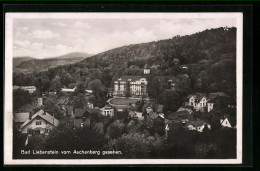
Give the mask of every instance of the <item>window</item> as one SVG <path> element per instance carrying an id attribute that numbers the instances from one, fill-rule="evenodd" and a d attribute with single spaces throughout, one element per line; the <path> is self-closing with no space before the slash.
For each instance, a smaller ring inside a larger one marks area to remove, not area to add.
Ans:
<path id="1" fill-rule="evenodd" d="M 32 134 L 32 129 L 27 129 L 27 133 L 30 134 Z"/>
<path id="2" fill-rule="evenodd" d="M 41 121 L 36 121 L 36 125 L 41 125 Z"/>
<path id="3" fill-rule="evenodd" d="M 40 120 L 40 117 L 36 117 L 36 120 Z"/>

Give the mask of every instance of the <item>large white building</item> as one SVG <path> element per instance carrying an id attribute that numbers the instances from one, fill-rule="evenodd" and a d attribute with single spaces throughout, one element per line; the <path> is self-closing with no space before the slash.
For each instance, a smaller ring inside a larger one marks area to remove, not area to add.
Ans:
<path id="1" fill-rule="evenodd" d="M 14 86 L 13 88 L 14 90 L 19 89 L 21 89 L 25 91 L 28 91 L 30 94 L 36 92 L 36 87 L 34 86 Z"/>
<path id="2" fill-rule="evenodd" d="M 114 81 L 114 95 L 117 96 L 125 96 L 129 93 L 130 96 L 135 95 L 140 96 L 142 95 L 147 96 L 147 86 L 148 82 L 146 78 L 139 76 L 124 76 L 118 79 L 119 80 Z"/>

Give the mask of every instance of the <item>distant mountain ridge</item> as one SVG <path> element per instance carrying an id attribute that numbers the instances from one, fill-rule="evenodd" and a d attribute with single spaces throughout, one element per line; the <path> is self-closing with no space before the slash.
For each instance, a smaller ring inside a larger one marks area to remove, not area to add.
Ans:
<path id="1" fill-rule="evenodd" d="M 15 67 L 21 64 L 22 62 L 27 61 L 34 59 L 35 59 L 35 58 L 27 56 L 23 57 L 14 57 L 13 60 L 13 66 Z"/>
<path id="2" fill-rule="evenodd" d="M 40 71 L 55 67 L 61 65 L 72 64 L 80 61 L 88 57 L 92 56 L 92 54 L 85 53 L 81 52 L 73 52 L 71 53 L 55 57 L 51 57 L 42 59 L 40 59 L 29 57 L 14 57 L 14 71 L 17 72 L 21 71 L 22 72 L 26 71 L 29 72 Z"/>

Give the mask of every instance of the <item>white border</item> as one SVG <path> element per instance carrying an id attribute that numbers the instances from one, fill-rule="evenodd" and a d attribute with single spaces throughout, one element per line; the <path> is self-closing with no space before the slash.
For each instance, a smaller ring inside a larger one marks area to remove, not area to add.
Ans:
<path id="1" fill-rule="evenodd" d="M 92 165 L 133 164 L 141 165 L 142 164 L 242 164 L 242 110 L 243 76 L 243 25 L 243 13 L 6 13 L 5 18 L 5 74 L 4 119 L 4 164 L 7 165 Z M 237 159 L 79 159 L 75 160 L 67 159 L 31 159 L 29 160 L 21 159 L 12 160 L 12 138 L 13 140 L 12 131 L 13 125 L 12 118 L 12 79 L 13 65 L 12 67 L 13 53 L 12 51 L 13 47 L 13 18 L 55 18 L 78 19 L 117 18 L 130 18 L 134 19 L 139 18 L 152 18 L 150 19 L 159 18 L 178 18 L 182 19 L 187 18 L 226 18 L 224 19 L 232 18 L 236 19 L 237 29 L 237 46 L 236 50 L 237 54 L 236 65 L 237 89 Z"/>

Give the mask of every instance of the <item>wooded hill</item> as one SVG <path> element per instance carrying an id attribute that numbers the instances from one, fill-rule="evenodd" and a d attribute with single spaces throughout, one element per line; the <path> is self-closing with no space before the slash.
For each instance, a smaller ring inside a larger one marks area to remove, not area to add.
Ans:
<path id="1" fill-rule="evenodd" d="M 138 44 L 120 47 L 92 56 L 74 64 L 65 65 L 51 68 L 44 72 L 36 72 L 30 75 L 18 74 L 14 74 L 14 84 L 19 85 L 30 85 L 38 83 L 36 78 L 42 77 L 43 90 L 57 89 L 49 84 L 53 81 L 60 82 L 62 86 L 73 87 L 81 82 L 88 88 L 91 81 L 100 81 L 104 89 L 109 88 L 113 88 L 113 81 L 123 75 L 143 75 L 142 69 L 147 63 L 152 69 L 149 77 L 150 85 L 157 81 L 154 76 L 169 76 L 176 77 L 176 91 L 183 98 L 187 94 L 194 92 L 224 92 L 234 97 L 236 94 L 236 28 L 216 28 L 185 36 L 176 36 L 170 39 L 147 43 Z M 151 87 L 150 90 L 156 89 L 156 87 Z M 187 69 L 181 67 L 186 65 Z M 151 93 L 154 97 L 156 94 Z"/>

